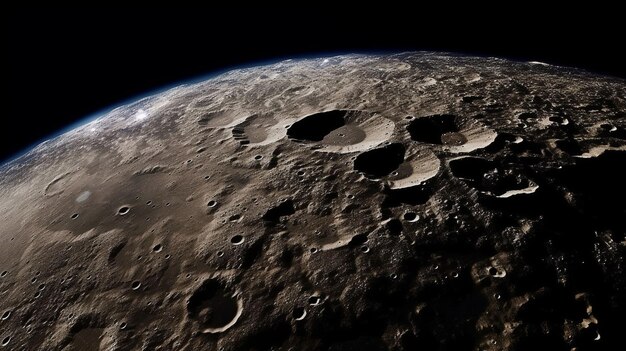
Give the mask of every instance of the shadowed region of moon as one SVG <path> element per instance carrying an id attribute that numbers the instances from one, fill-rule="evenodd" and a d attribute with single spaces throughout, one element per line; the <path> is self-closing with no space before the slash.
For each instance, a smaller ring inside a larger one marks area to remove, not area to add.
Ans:
<path id="1" fill-rule="evenodd" d="M 418 350 L 614 350 L 622 348 L 626 309 L 626 170 L 626 83 L 622 80 L 551 65 L 432 53 L 406 53 L 390 55 L 353 55 L 282 62 L 223 73 L 205 81 L 179 86 L 114 110 L 38 146 L 20 158 L 0 166 L 0 349 L 61 351 L 76 350 L 388 350 L 401 351 Z"/>

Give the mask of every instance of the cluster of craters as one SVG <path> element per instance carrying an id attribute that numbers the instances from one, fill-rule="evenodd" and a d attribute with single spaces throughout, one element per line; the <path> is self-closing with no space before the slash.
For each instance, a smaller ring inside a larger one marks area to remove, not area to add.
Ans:
<path id="1" fill-rule="evenodd" d="M 288 62 L 230 73 L 196 85 L 185 86 L 116 111 L 0 169 L 0 240 L 0 348 L 25 350 L 415 350 L 611 350 L 621 342 L 626 310 L 625 246 L 626 150 L 626 86 L 623 81 L 554 67 L 488 59 L 420 54 L 357 56 Z"/>

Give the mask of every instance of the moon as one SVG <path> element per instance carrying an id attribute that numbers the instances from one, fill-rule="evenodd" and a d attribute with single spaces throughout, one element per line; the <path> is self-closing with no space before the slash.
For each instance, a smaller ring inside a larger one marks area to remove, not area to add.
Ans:
<path id="1" fill-rule="evenodd" d="M 626 310 L 626 185 L 626 81 L 548 64 L 427 52 L 384 55 L 352 55 L 288 61 L 231 71 L 197 83 L 182 85 L 117 108 L 42 144 L 0 168 L 0 350 L 452 350 L 607 349 L 622 344 Z"/>

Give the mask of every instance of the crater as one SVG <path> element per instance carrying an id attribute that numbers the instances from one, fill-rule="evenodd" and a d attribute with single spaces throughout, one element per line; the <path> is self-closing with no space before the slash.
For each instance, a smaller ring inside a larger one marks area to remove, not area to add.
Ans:
<path id="1" fill-rule="evenodd" d="M 237 235 L 232 236 L 230 240 L 233 245 L 242 245 L 245 240 L 244 236 L 237 234 Z"/>
<path id="2" fill-rule="evenodd" d="M 233 111 L 227 110 L 220 110 L 216 111 L 213 111 L 202 114 L 197 120 L 197 123 L 201 126 L 212 128 L 229 127 L 241 119 L 241 116 Z"/>
<path id="3" fill-rule="evenodd" d="M 331 111 L 321 112 L 306 116 L 291 125 L 287 130 L 287 135 L 289 138 L 303 141 L 307 141 L 318 142 L 323 140 L 325 136 L 329 134 L 336 129 L 345 125 L 344 118 L 348 111 L 343 110 L 329 110 Z"/>
<path id="4" fill-rule="evenodd" d="M 317 295 L 311 295 L 308 299 L 308 303 L 313 306 L 319 305 L 321 302 L 321 296 Z"/>
<path id="5" fill-rule="evenodd" d="M 438 115 L 431 115 L 415 119 L 407 126 L 407 130 L 409 133 L 412 140 L 425 143 L 436 144 L 443 144 L 442 136 L 447 133 L 459 132 L 459 128 L 455 122 L 456 117 L 454 115 L 446 114 L 442 114 Z"/>
<path id="6" fill-rule="evenodd" d="M 394 143 L 389 145 L 368 151 L 358 155 L 354 161 L 354 169 L 365 174 L 366 177 L 376 179 L 381 178 L 390 174 L 399 167 L 404 160 L 405 148 L 401 143 Z"/>
<path id="7" fill-rule="evenodd" d="M 452 175 L 462 180 L 471 187 L 478 190 L 484 194 L 504 199 L 513 197 L 518 195 L 533 194 L 540 187 L 524 175 L 514 170 L 504 167 L 496 162 L 479 157 L 466 156 L 450 160 L 449 165 Z"/>
<path id="8" fill-rule="evenodd" d="M 414 212 L 405 212 L 403 216 L 404 220 L 408 222 L 416 222 L 419 220 L 419 216 Z"/>
<path id="9" fill-rule="evenodd" d="M 497 133 L 474 120 L 470 120 L 465 122 L 456 116 L 448 114 L 426 116 L 412 120 L 406 128 L 409 133 L 412 140 L 425 143 L 441 145 L 445 146 L 449 151 L 454 153 L 469 152 L 486 147 L 493 143 L 497 137 Z"/>
<path id="10" fill-rule="evenodd" d="M 292 139 L 318 143 L 315 150 L 320 152 L 347 153 L 363 151 L 379 145 L 389 139 L 395 127 L 394 122 L 375 113 L 357 110 L 333 110 L 307 116 L 292 125 L 286 133 Z"/>
<path id="11" fill-rule="evenodd" d="M 285 127 L 276 120 L 272 115 L 256 114 L 246 118 L 244 121 L 234 126 L 232 130 L 233 138 L 243 145 L 258 146 L 267 145 L 275 142 L 283 138 L 286 134 Z"/>
<path id="12" fill-rule="evenodd" d="M 208 279 L 201 284 L 193 293 L 187 302 L 187 308 L 188 316 L 199 324 L 202 333 L 207 333 L 212 334 L 224 332 L 235 324 L 241 315 L 243 308 L 241 300 L 237 299 L 235 294 L 228 292 L 225 286 L 219 281 L 215 279 Z"/>
<path id="13" fill-rule="evenodd" d="M 44 190 L 44 194 L 48 197 L 61 194 L 68 187 L 71 182 L 75 172 L 67 172 L 56 177 L 49 183 L 47 185 Z"/>
<path id="14" fill-rule="evenodd" d="M 306 310 L 302 307 L 296 307 L 293 311 L 293 316 L 296 321 L 300 321 L 304 319 L 305 318 L 307 314 Z"/>

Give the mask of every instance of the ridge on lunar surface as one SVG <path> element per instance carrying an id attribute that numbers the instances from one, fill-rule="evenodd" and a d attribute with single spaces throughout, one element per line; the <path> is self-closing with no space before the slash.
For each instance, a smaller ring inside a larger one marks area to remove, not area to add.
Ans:
<path id="1" fill-rule="evenodd" d="M 624 259 L 626 224 L 626 83 L 622 80 L 549 65 L 431 53 L 408 53 L 392 55 L 351 55 L 285 62 L 231 71 L 200 83 L 184 85 L 115 109 L 101 117 L 42 144 L 21 157 L 0 167 L 0 350 L 338 350 L 613 350 L 622 343 L 626 322 L 626 276 Z"/>

